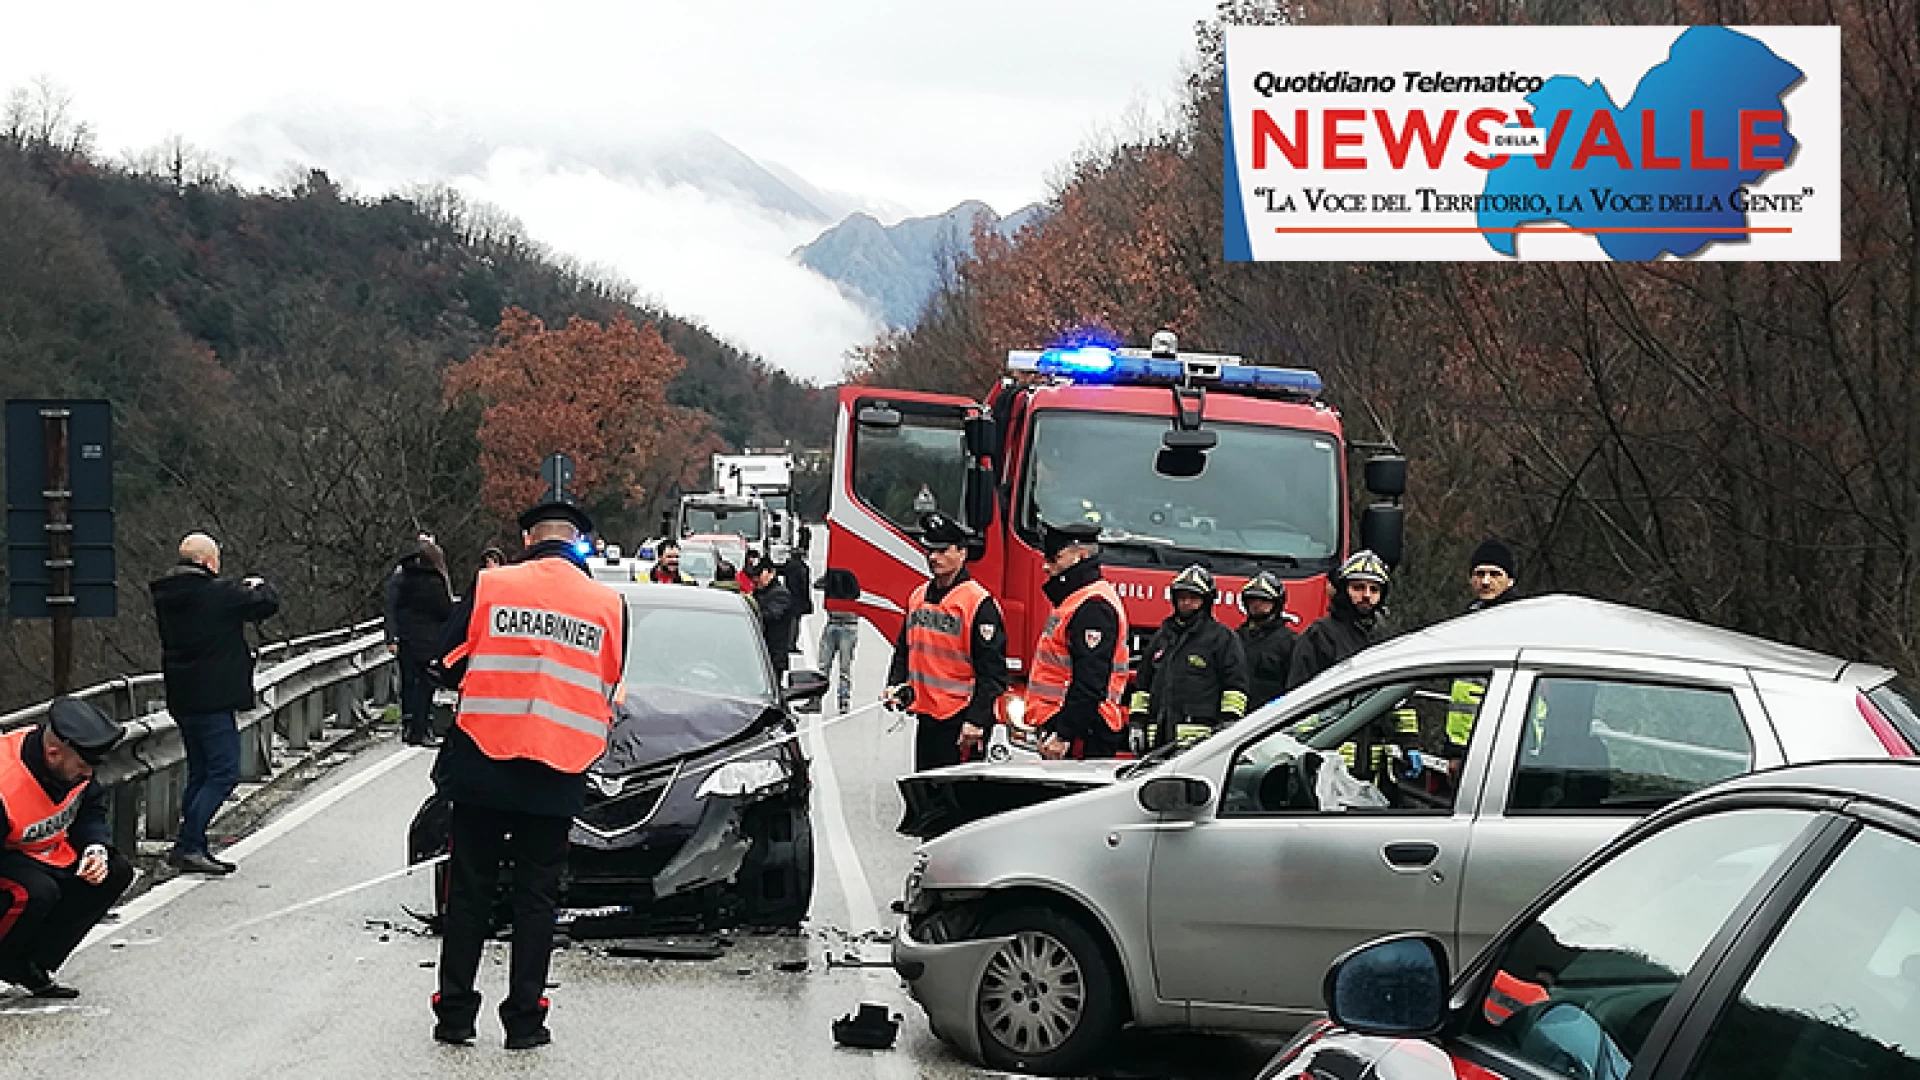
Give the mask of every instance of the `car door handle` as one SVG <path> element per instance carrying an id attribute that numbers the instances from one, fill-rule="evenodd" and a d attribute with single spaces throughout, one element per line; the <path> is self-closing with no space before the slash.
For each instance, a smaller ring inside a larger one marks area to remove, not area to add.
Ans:
<path id="1" fill-rule="evenodd" d="M 1396 842 L 1385 845 L 1382 850 L 1385 860 L 1392 868 L 1400 870 L 1420 870 L 1432 865 L 1439 855 L 1439 846 L 1432 842 Z"/>

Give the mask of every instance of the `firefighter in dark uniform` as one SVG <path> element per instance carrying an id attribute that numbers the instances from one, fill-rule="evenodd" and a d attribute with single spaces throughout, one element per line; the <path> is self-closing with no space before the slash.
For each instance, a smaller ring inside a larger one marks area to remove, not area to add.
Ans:
<path id="1" fill-rule="evenodd" d="M 605 750 L 626 652 L 627 620 L 624 602 L 614 590 L 593 580 L 575 544 L 592 529 L 586 514 L 566 502 L 547 502 L 524 513 L 519 520 L 526 549 L 514 563 L 482 572 L 471 596 L 455 609 L 436 666 L 443 684 L 461 689 L 455 724 L 443 747 L 436 777 L 452 805 L 449 886 L 434 1005 L 437 1041 L 470 1044 L 482 998 L 474 987 L 504 859 L 512 861 L 512 949 L 507 995 L 499 1009 L 508 1049 L 527 1049 L 548 1043 L 546 987 L 557 897 L 572 819 L 584 806 L 586 770 Z"/>
<path id="2" fill-rule="evenodd" d="M 945 514 L 934 512 L 921 516 L 922 539 L 933 579 L 919 587 L 908 602 L 906 621 L 897 640 L 888 678 L 887 700 L 892 707 L 911 711 L 916 717 L 915 771 L 955 765 L 982 753 L 988 732 L 997 721 L 996 704 L 1007 687 L 1005 629 L 1000 607 L 983 586 L 969 576 L 966 566 L 970 532 Z"/>
<path id="3" fill-rule="evenodd" d="M 1041 733 L 1040 753 L 1047 758 L 1099 759 L 1115 757 L 1127 749 L 1127 715 L 1123 699 L 1129 672 L 1128 626 L 1120 596 L 1101 573 L 1097 545 L 1100 528 L 1090 523 L 1074 522 L 1057 526 L 1042 524 L 1042 547 L 1048 578 L 1042 589 L 1053 606 L 1035 648 L 1029 673 L 1027 721 Z"/>
<path id="4" fill-rule="evenodd" d="M 1214 617 L 1212 609 L 1218 592 L 1212 574 L 1203 565 L 1193 564 L 1180 571 L 1169 586 L 1174 611 L 1148 642 L 1135 673 L 1130 709 L 1135 733 L 1141 747 L 1184 746 L 1208 737 L 1213 731 L 1244 716 L 1248 704 L 1246 662 L 1240 640 Z"/>
<path id="5" fill-rule="evenodd" d="M 63 697 L 52 702 L 46 723 L 0 735 L 0 981 L 16 984 L 38 999 L 72 999 L 80 992 L 56 981 L 52 975 L 131 884 L 133 868 L 109 843 L 106 793 L 93 772 L 123 735 L 121 727 L 95 707 L 77 698 Z"/>
<path id="6" fill-rule="evenodd" d="M 1362 550 L 1349 557 L 1332 575 L 1332 594 L 1329 613 L 1309 626 L 1296 644 L 1286 685 L 1289 692 L 1334 665 L 1354 655 L 1382 638 L 1379 611 L 1384 603 L 1389 580 L 1385 563 L 1371 550 Z"/>
<path id="7" fill-rule="evenodd" d="M 1297 639 L 1284 611 L 1286 594 L 1284 581 L 1270 571 L 1260 571 L 1241 591 L 1241 605 L 1248 618 L 1237 632 L 1248 662 L 1249 709 L 1256 709 L 1283 695 Z"/>

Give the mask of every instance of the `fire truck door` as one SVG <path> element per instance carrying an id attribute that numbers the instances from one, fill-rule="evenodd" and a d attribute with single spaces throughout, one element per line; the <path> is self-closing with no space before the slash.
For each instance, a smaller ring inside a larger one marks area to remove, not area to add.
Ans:
<path id="1" fill-rule="evenodd" d="M 919 514 L 933 508 L 964 520 L 964 500 L 969 466 L 964 427 L 967 416 L 979 414 L 980 404 L 961 397 L 848 385 L 839 391 L 830 504 L 828 566 L 854 572 L 862 592 L 858 601 L 828 601 L 829 610 L 851 610 L 865 618 L 890 640 L 898 636 L 910 592 L 928 577 L 926 558 L 917 541 Z"/>

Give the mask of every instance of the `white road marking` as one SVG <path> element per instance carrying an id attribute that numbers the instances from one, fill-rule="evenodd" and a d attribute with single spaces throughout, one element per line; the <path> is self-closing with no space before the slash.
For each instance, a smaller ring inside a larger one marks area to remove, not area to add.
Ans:
<path id="1" fill-rule="evenodd" d="M 286 835 L 351 795 L 425 752 L 424 747 L 406 747 L 305 802 L 226 850 L 222 857 L 237 864 Z M 157 886 L 117 910 L 115 923 L 96 926 L 76 949 L 75 953 L 118 935 L 139 921 L 213 879 L 198 875 L 181 875 Z"/>

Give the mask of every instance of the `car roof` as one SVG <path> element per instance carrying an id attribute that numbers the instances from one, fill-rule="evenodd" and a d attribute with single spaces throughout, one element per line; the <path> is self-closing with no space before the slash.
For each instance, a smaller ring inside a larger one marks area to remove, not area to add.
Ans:
<path id="1" fill-rule="evenodd" d="M 656 583 L 620 583 L 610 585 L 632 606 L 641 607 L 707 611 L 750 612 L 745 596 L 729 590 Z"/>
<path id="2" fill-rule="evenodd" d="M 1901 809 L 1920 818 L 1920 758 L 1852 760 L 1811 763 L 1764 770 L 1722 781 L 1688 802 L 1735 793 L 1747 796 L 1802 794 L 1810 792 L 1865 799 Z"/>
<path id="3" fill-rule="evenodd" d="M 1824 654 L 1677 617 L 1576 595 L 1555 594 L 1513 601 L 1392 638 L 1357 655 L 1354 670 L 1394 667 L 1415 656 L 1427 660 L 1435 651 L 1542 650 L 1580 650 L 1623 656 L 1651 657 L 1729 665 L 1829 681 L 1838 679 L 1850 663 Z M 1862 673 L 1885 670 L 1854 665 Z"/>

